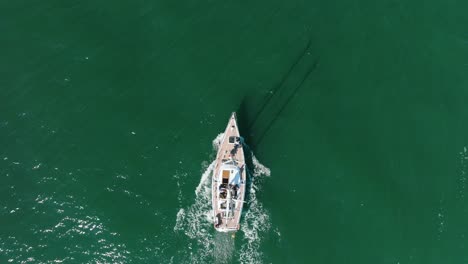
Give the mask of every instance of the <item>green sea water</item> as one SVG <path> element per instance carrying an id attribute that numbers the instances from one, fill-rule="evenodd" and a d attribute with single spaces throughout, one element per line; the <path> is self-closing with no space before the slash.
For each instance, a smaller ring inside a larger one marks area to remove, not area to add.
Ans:
<path id="1" fill-rule="evenodd" d="M 195 1 L 21 0 L 0 2 L 0 263 L 389 263 L 468 263 L 468 22 L 467 1 L 333 1 Z M 249 193 L 239 232 L 233 237 L 215 232 L 211 224 L 209 184 L 217 145 L 231 112 L 236 110 L 249 159 Z"/>

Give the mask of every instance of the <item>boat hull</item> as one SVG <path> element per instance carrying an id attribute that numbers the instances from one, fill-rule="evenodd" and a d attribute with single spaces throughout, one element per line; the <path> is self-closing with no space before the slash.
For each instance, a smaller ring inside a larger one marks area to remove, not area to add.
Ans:
<path id="1" fill-rule="evenodd" d="M 217 154 L 215 167 L 213 172 L 212 183 L 212 200 L 214 227 L 217 231 L 224 232 L 236 232 L 240 227 L 240 220 L 244 202 L 246 186 L 246 170 L 244 153 L 238 127 L 235 113 L 233 113 L 230 118 L 220 145 Z"/>

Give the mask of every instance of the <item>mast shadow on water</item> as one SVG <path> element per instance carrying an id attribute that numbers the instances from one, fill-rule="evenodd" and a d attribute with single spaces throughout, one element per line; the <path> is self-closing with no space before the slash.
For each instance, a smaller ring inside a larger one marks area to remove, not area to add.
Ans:
<path id="1" fill-rule="evenodd" d="M 255 184 L 260 184 L 263 178 L 254 176 L 260 173 L 254 171 L 257 165 L 253 153 L 259 146 L 272 127 L 295 96 L 300 90 L 311 75 L 317 68 L 319 64 L 319 56 L 312 56 L 312 43 L 310 39 L 302 50 L 298 54 L 286 71 L 269 93 L 264 96 L 262 104 L 255 99 L 244 96 L 241 101 L 237 110 L 237 120 L 240 132 L 244 140 L 243 144 L 244 148 L 245 161 L 247 166 L 247 181 L 245 198 L 244 213 L 249 210 L 250 206 L 252 186 L 255 177 Z"/>

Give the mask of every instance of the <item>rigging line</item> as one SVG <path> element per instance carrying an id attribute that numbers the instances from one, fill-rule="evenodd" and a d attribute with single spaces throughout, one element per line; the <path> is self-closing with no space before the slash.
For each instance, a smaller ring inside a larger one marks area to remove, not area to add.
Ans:
<path id="1" fill-rule="evenodd" d="M 288 97 L 285 102 L 275 116 L 269 123 L 264 131 L 257 140 L 256 145 L 260 144 L 264 137 L 268 132 L 272 126 L 276 121 L 281 114 L 289 103 L 290 103 L 292 99 L 299 90 L 299 89 L 304 83 L 310 75 L 311 73 L 315 71 L 318 65 L 319 59 L 320 58 L 317 58 L 314 63 L 311 67 L 307 72 L 298 85 L 294 90 Z"/>
<path id="2" fill-rule="evenodd" d="M 260 109 L 255 115 L 253 120 L 248 124 L 248 128 L 250 128 L 254 125 L 258 118 L 262 113 L 263 112 L 270 101 L 284 85 L 284 84 L 293 71 L 294 69 L 304 57 L 311 46 L 312 42 L 310 38 L 307 44 L 304 49 L 300 52 L 298 57 L 283 76 L 279 83 L 277 84 L 270 95 L 265 100 Z"/>

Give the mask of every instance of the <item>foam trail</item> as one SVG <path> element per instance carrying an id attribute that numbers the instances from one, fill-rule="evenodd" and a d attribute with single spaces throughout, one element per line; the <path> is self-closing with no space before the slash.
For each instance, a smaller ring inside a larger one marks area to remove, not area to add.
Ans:
<path id="1" fill-rule="evenodd" d="M 244 235 L 241 248 L 239 254 L 240 263 L 263 263 L 263 253 L 259 250 L 263 241 L 263 235 L 269 232 L 271 228 L 271 225 L 269 213 L 263 206 L 260 201 L 256 197 L 256 191 L 262 189 L 259 180 L 264 176 L 270 176 L 271 172 L 269 168 L 260 163 L 253 153 L 250 153 L 252 158 L 253 168 L 250 169 L 248 177 L 250 178 L 249 198 L 248 202 L 250 207 L 244 213 L 244 219 L 241 225 L 241 231 Z"/>
<path id="2" fill-rule="evenodd" d="M 177 214 L 176 223 L 174 227 L 174 232 L 178 233 L 182 233 L 189 239 L 187 243 L 189 251 L 185 248 L 178 252 L 176 257 L 180 259 L 175 263 L 209 263 L 212 257 L 210 252 L 213 252 L 214 242 L 211 228 L 212 224 L 211 195 L 211 188 L 208 187 L 209 179 L 212 178 L 208 176 L 205 180 L 202 178 L 199 185 L 200 187 L 196 194 L 194 203 L 186 207 L 179 210 Z M 211 175 L 214 166 L 208 166 L 208 167 L 203 174 Z"/>
<path id="3" fill-rule="evenodd" d="M 203 186 L 208 187 L 206 186 L 208 182 L 207 180 L 211 175 L 215 165 L 215 161 L 214 159 L 202 175 L 201 179 L 195 191 L 196 195 L 198 196 Z M 217 136 L 212 142 L 213 149 L 216 151 L 221 143 L 224 136 L 224 133 L 221 133 L 217 135 Z"/>
<path id="4" fill-rule="evenodd" d="M 194 251 L 182 258 L 182 263 L 207 263 L 212 262 L 214 246 L 216 242 L 213 236 L 212 224 L 213 220 L 211 204 L 211 179 L 215 163 L 214 159 L 206 168 L 202 174 L 198 185 L 195 190 L 196 195 L 193 204 L 185 208 L 182 208 L 178 211 L 174 228 L 174 232 L 183 232 L 190 240 L 189 247 L 192 251 L 192 245 Z M 212 142 L 214 151 L 217 150 L 225 134 L 221 133 Z M 180 252 L 180 254 L 187 254 L 187 252 Z"/>
<path id="5" fill-rule="evenodd" d="M 212 161 L 211 163 L 202 175 L 201 179 L 195 191 L 195 194 L 198 196 L 200 193 L 203 187 L 208 187 L 209 189 L 209 186 L 207 186 L 209 182 L 210 181 L 207 181 L 210 177 L 213 171 L 215 165 L 215 161 Z"/>
<path id="6" fill-rule="evenodd" d="M 226 233 L 217 232 L 214 236 L 214 246 L 213 255 L 214 263 L 229 263 L 233 256 L 235 249 L 235 239 L 230 235 L 232 234 Z"/>
<path id="7" fill-rule="evenodd" d="M 270 176 L 271 174 L 271 170 L 259 162 L 257 158 L 252 154 L 252 159 L 254 167 L 253 170 L 253 176 L 262 176 L 262 175 L 266 176 Z"/>

